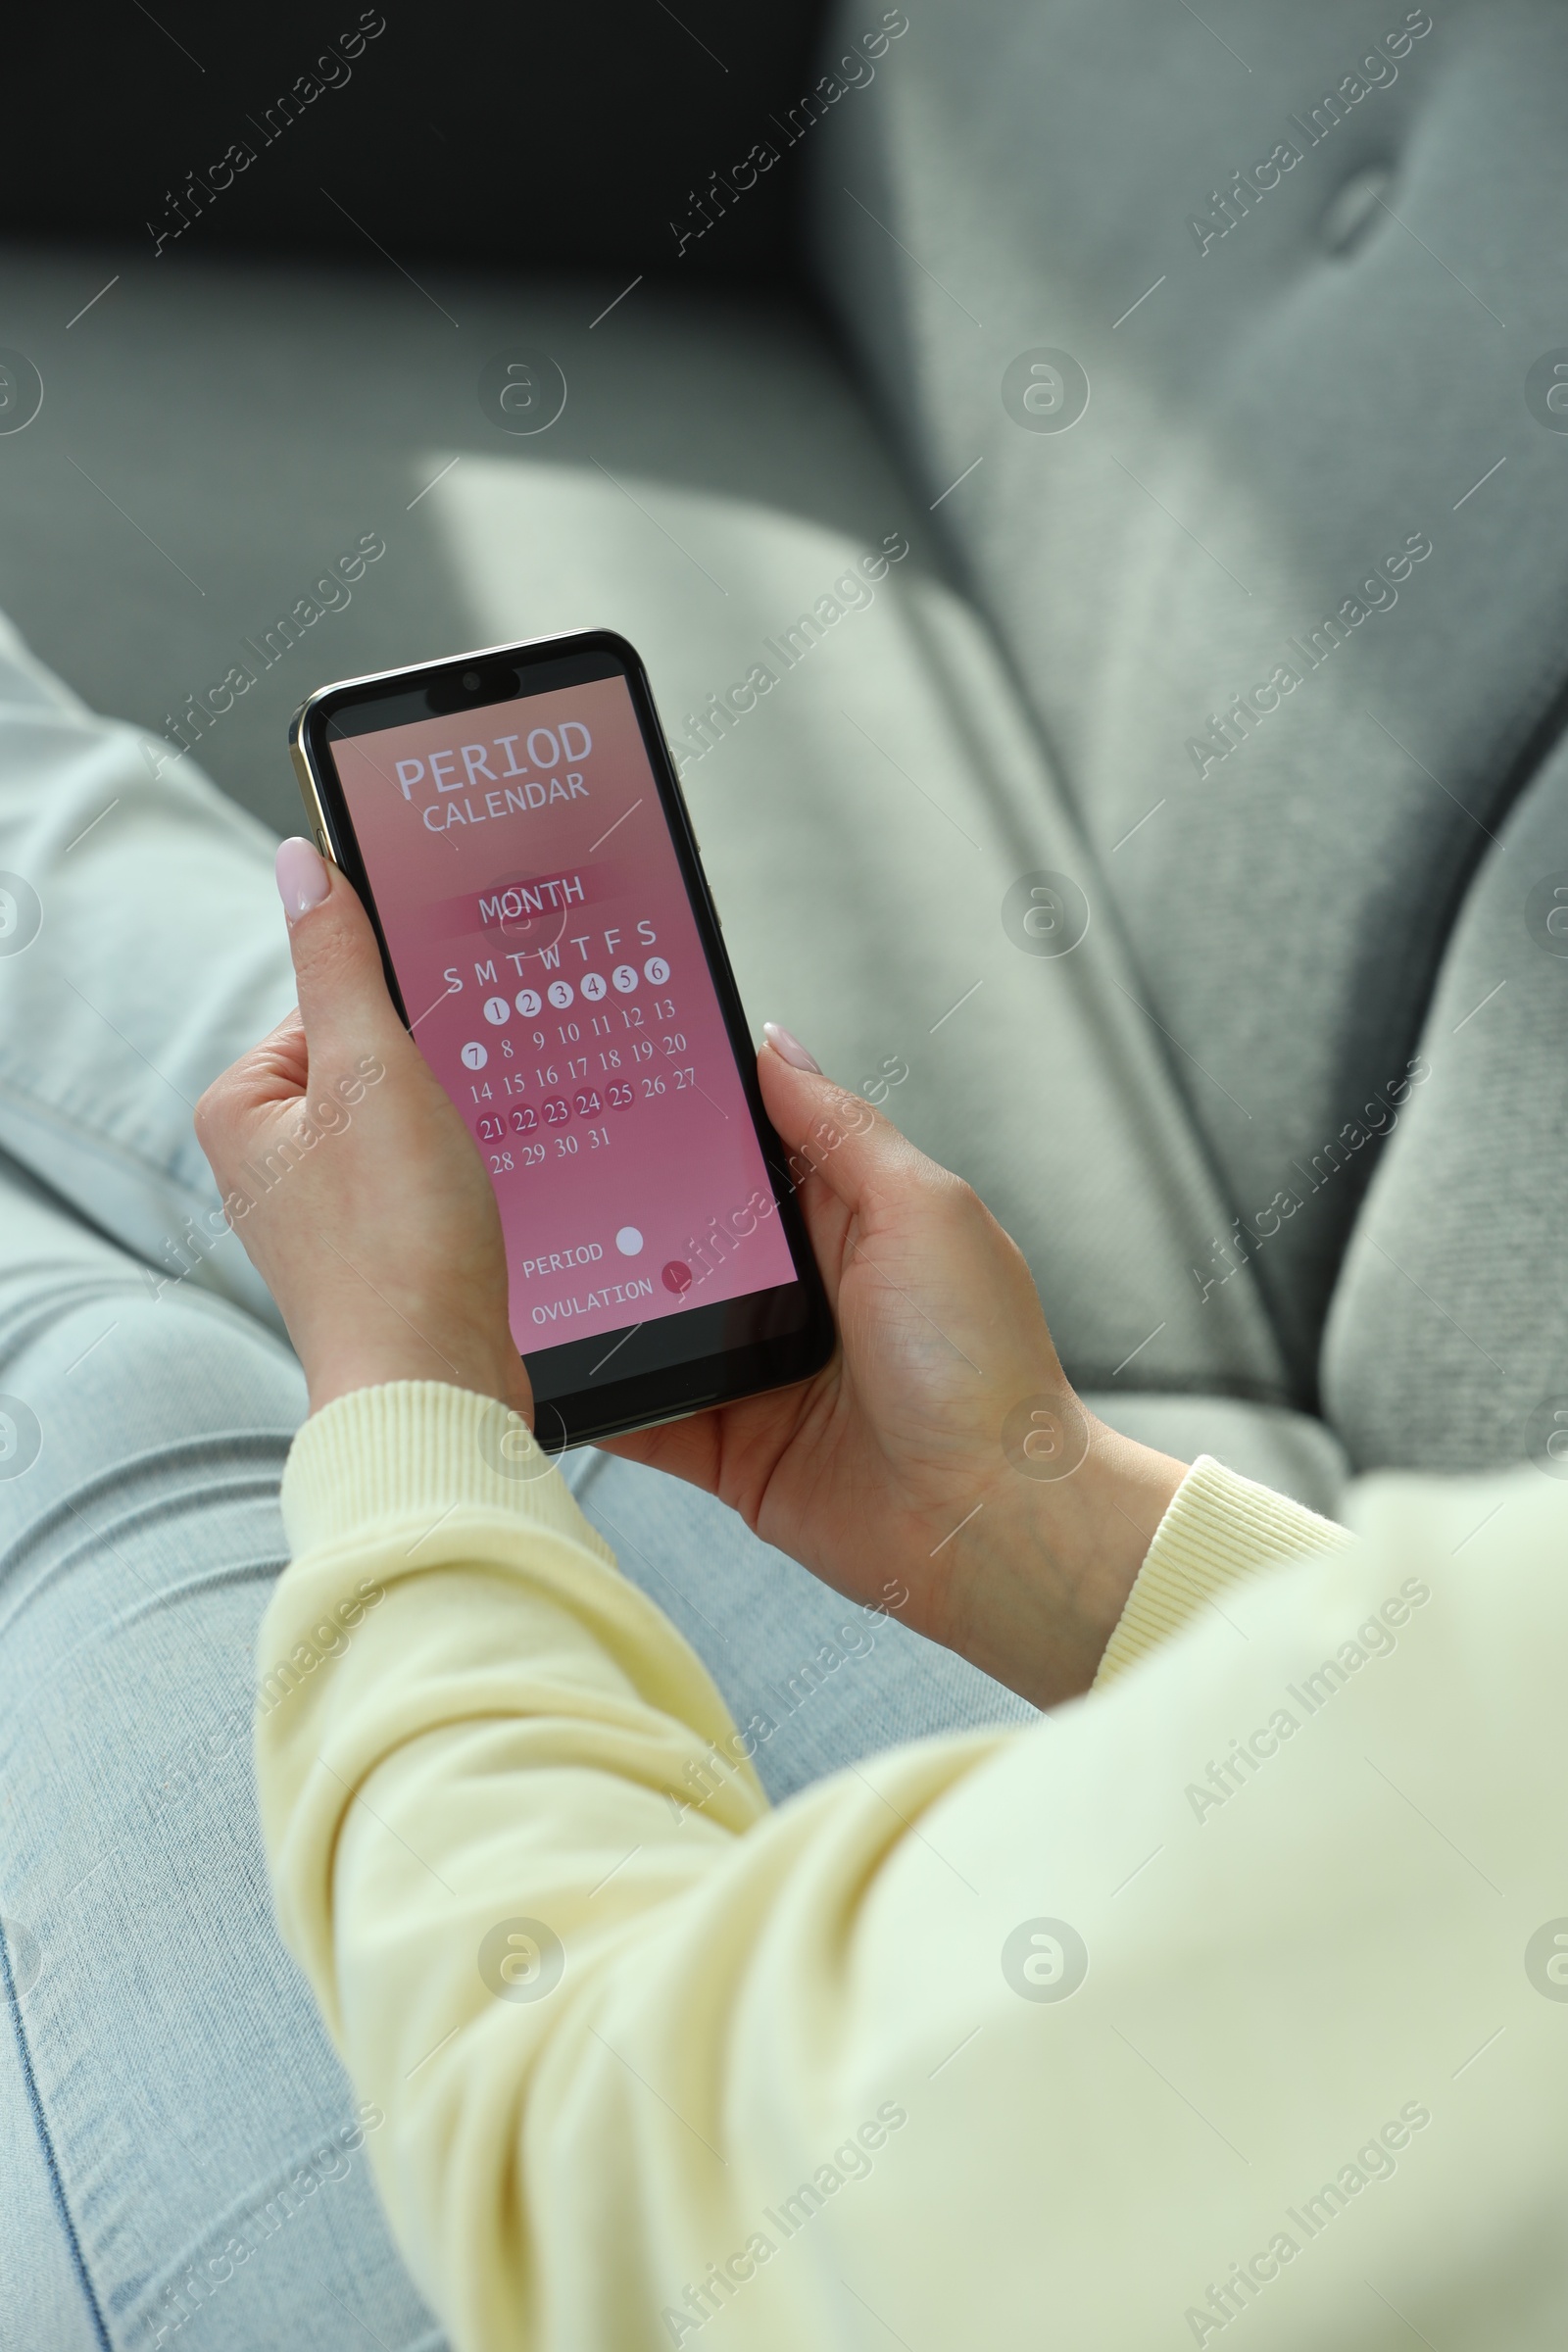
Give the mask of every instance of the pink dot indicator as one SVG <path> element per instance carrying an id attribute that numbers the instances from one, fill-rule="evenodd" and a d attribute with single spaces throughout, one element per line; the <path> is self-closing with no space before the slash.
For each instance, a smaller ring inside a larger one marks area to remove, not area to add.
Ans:
<path id="1" fill-rule="evenodd" d="M 691 1287 L 693 1278 L 690 1266 L 682 1261 L 670 1261 L 662 1268 L 662 1278 L 663 1285 L 674 1295 L 681 1296 Z"/>

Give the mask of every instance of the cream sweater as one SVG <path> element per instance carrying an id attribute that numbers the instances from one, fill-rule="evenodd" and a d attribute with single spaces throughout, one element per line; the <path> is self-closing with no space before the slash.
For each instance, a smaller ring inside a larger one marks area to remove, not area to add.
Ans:
<path id="1" fill-rule="evenodd" d="M 1352 1490 L 1347 1533 L 1200 1460 L 1157 1534 L 1094 1692 L 1024 1731 L 932 1740 L 876 1757 L 773 1810 L 744 1764 L 696 1808 L 669 1795 L 732 1726 L 702 1664 L 588 1528 L 560 1478 L 503 1479 L 480 1450 L 481 1398 L 435 1384 L 396 1384 L 341 1398 L 301 1431 L 283 1488 L 293 1552 L 260 1636 L 259 1792 L 283 1936 L 306 1969 L 358 2090 L 386 2113 L 368 2147 L 411 2271 L 462 2352 L 893 2346 L 935 2352 L 1226 2345 L 1559 2352 L 1568 2321 L 1568 1491 L 1530 1469 L 1483 1482 L 1381 1478 Z"/>

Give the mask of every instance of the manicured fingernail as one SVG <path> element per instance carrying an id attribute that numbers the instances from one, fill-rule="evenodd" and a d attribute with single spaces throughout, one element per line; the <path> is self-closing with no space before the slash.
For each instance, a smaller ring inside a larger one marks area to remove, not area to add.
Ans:
<path id="1" fill-rule="evenodd" d="M 764 1022 L 763 1033 L 767 1045 L 792 1066 L 815 1074 L 822 1074 L 820 1066 L 809 1053 L 790 1031 L 776 1023 Z"/>
<path id="2" fill-rule="evenodd" d="M 287 919 L 290 925 L 324 901 L 329 893 L 329 879 L 324 861 L 313 844 L 303 837 L 290 837 L 280 844 L 275 860 L 275 877 Z"/>

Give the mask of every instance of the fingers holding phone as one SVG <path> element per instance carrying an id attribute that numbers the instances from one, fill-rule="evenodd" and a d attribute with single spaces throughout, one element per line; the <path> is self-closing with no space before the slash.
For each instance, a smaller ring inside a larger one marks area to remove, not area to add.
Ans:
<path id="1" fill-rule="evenodd" d="M 526 1377 L 507 1327 L 505 1255 L 495 1201 L 473 1143 L 392 1007 L 374 934 L 349 882 L 306 841 L 285 841 L 276 861 L 300 996 L 300 1007 L 209 1088 L 197 1107 L 197 1135 L 216 1172 L 230 1222 L 278 1303 L 306 1374 L 313 1410 L 356 1388 L 401 1379 L 442 1380 L 489 1394 L 532 1417 Z"/>
<path id="2" fill-rule="evenodd" d="M 901 1619 L 1044 1706 L 1088 1687 L 1183 1465 L 1121 1438 L 1085 1411 L 1060 1366 L 1027 1261 L 967 1185 L 921 1153 L 879 1110 L 826 1079 L 787 1034 L 771 1028 L 758 1066 L 761 1093 L 788 1158 L 840 1334 L 831 1362 L 801 1388 L 739 1401 L 676 1425 L 614 1441 L 612 1447 L 718 1492 L 762 1537 L 855 1599 L 884 1604 L 890 1572 L 902 1582 Z M 1054 1460 L 1037 1443 L 1047 1430 L 1065 1446 Z"/>

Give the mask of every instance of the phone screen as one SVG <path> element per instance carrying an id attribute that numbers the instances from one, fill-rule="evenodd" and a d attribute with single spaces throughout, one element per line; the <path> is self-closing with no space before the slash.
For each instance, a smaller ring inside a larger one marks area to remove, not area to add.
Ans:
<path id="1" fill-rule="evenodd" d="M 365 732 L 354 712 L 330 720 L 326 736 L 414 1037 L 479 1146 L 499 1201 L 509 1265 L 512 1331 L 521 1354 L 619 1333 L 799 1280 L 630 690 L 619 674 Z"/>

